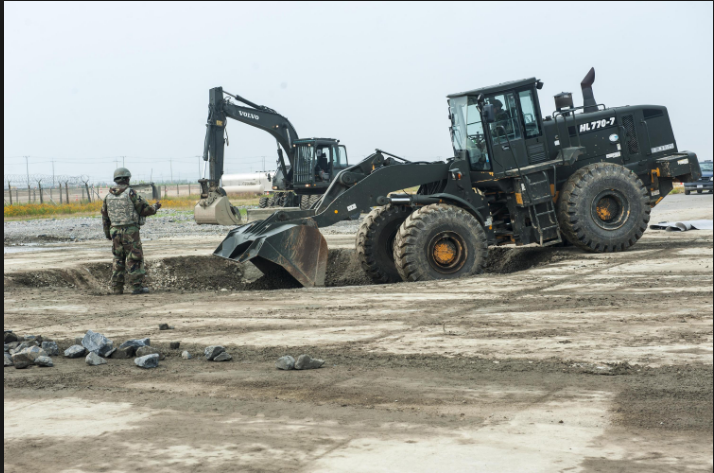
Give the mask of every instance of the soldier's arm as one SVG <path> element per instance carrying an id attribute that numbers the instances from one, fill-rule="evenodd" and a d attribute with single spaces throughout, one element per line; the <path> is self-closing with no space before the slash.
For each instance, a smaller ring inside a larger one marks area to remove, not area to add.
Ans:
<path id="1" fill-rule="evenodd" d="M 157 214 L 157 208 L 151 205 L 147 202 L 132 189 L 130 191 L 130 197 L 133 203 L 138 214 L 142 216 L 149 216 Z"/>
<path id="2" fill-rule="evenodd" d="M 103 228 L 104 233 L 107 239 L 111 239 L 110 229 L 111 227 L 111 222 L 108 215 L 106 199 L 103 203 L 101 211 Z"/>

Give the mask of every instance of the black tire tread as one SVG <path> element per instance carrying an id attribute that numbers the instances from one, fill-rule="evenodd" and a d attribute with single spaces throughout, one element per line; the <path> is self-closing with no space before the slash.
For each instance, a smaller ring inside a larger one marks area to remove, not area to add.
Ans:
<path id="1" fill-rule="evenodd" d="M 589 252 L 617 252 L 626 250 L 635 244 L 642 236 L 646 230 L 650 219 L 651 207 L 648 192 L 644 184 L 634 172 L 620 165 L 612 163 L 597 163 L 581 168 L 572 175 L 561 190 L 558 201 L 558 220 L 564 237 L 575 246 Z M 644 213 L 635 233 L 628 240 L 604 245 L 592 241 L 583 230 L 577 211 L 580 206 L 589 205 L 579 199 L 581 190 L 594 180 L 615 176 L 619 175 L 632 183 L 636 187 L 645 209 Z"/>
<path id="2" fill-rule="evenodd" d="M 445 216 L 449 218 L 458 220 L 473 219 L 477 224 L 474 229 L 476 233 L 475 238 L 485 255 L 477 269 L 471 274 L 474 275 L 483 272 L 487 263 L 488 243 L 485 231 L 481 225 L 470 213 L 463 209 L 452 205 L 444 204 L 433 204 L 421 208 L 411 214 L 400 228 L 394 241 L 394 259 L 397 270 L 404 281 L 413 282 L 431 279 L 425 276 L 424 270 L 410 258 L 410 254 L 413 250 L 413 243 L 418 233 L 427 229 L 430 220 L 434 220 L 438 216 Z"/>
<path id="3" fill-rule="evenodd" d="M 401 280 L 394 277 L 389 274 L 376 258 L 376 252 L 374 246 L 376 229 L 385 221 L 396 217 L 404 213 L 403 208 L 388 205 L 386 206 L 374 208 L 364 219 L 359 228 L 357 235 L 355 244 L 357 256 L 361 266 L 369 278 L 376 284 L 385 284 L 401 282 Z"/>

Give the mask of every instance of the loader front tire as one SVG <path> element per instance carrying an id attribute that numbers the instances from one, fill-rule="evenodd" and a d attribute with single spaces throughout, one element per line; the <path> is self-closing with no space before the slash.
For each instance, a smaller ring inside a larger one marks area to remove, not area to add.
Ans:
<path id="1" fill-rule="evenodd" d="M 488 240 L 483 226 L 474 216 L 465 210 L 455 206 L 443 204 L 431 204 L 412 213 L 401 226 L 394 242 L 394 258 L 397 270 L 403 280 L 408 282 L 463 278 L 481 273 L 484 269 L 488 255 Z"/>
<path id="2" fill-rule="evenodd" d="M 264 209 L 268 207 L 268 202 L 269 198 L 264 196 L 259 199 L 259 203 L 258 205 L 260 209 Z"/>
<path id="3" fill-rule="evenodd" d="M 634 245 L 642 236 L 646 230 L 650 219 L 651 207 L 647 190 L 642 182 L 634 172 L 620 165 L 612 163 L 597 163 L 583 167 L 570 177 L 561 191 L 558 203 L 558 220 L 565 238 L 581 249 L 592 252 L 614 252 L 624 250 Z"/>
<path id="4" fill-rule="evenodd" d="M 369 213 L 360 226 L 356 241 L 356 251 L 361 265 L 368 277 L 376 284 L 385 284 L 403 281 L 395 266 L 393 247 L 396 235 L 401 225 L 411 213 L 411 209 L 406 207 L 389 205 L 376 208 Z"/>

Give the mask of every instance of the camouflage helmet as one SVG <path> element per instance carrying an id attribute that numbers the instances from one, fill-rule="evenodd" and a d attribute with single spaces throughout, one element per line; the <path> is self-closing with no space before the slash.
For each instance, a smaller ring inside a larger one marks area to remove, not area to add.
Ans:
<path id="1" fill-rule="evenodd" d="M 118 168 L 114 171 L 114 181 L 124 178 L 128 179 L 131 178 L 131 173 L 127 168 L 122 167 Z"/>

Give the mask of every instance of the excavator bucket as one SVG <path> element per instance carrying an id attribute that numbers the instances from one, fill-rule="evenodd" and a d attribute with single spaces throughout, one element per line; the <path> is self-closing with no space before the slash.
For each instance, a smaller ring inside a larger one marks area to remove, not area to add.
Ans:
<path id="1" fill-rule="evenodd" d="M 279 217 L 285 218 L 283 212 L 278 212 L 267 219 L 233 229 L 215 251 L 213 255 L 243 263 L 250 261 L 265 274 L 274 274 L 283 270 L 305 287 L 324 286 L 325 282 L 328 254 L 327 243 L 312 218 L 304 218 L 287 222 L 281 222 Z"/>
<path id="2" fill-rule="evenodd" d="M 227 196 L 220 196 L 216 195 L 202 200 L 198 202 L 194 209 L 194 218 L 197 224 L 222 225 L 230 226 L 239 225 L 241 222 L 241 216 L 238 210 L 232 207 Z"/>

